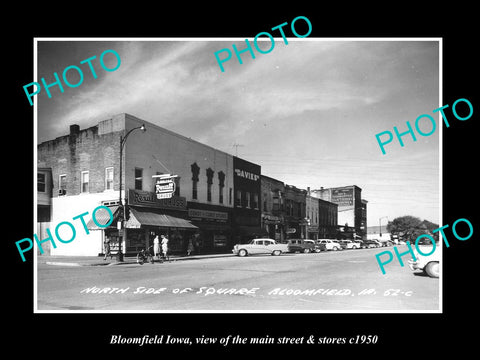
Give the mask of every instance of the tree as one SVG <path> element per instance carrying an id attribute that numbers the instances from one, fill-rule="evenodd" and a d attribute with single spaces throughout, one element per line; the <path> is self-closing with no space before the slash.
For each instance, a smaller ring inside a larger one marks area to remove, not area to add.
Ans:
<path id="1" fill-rule="evenodd" d="M 387 231 L 392 235 L 397 235 L 399 239 L 406 241 L 410 241 L 411 244 L 414 244 L 418 236 L 426 233 L 431 234 L 427 227 L 425 225 L 423 221 L 417 217 L 407 215 L 395 218 L 395 219 L 387 224 Z"/>

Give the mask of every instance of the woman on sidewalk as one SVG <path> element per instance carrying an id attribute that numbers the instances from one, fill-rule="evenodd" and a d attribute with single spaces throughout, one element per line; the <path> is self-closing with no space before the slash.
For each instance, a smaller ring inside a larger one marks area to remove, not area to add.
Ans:
<path id="1" fill-rule="evenodd" d="M 168 259 L 168 238 L 164 235 L 162 233 L 161 238 L 162 238 L 161 243 L 163 255 L 167 261 Z"/>
<path id="2" fill-rule="evenodd" d="M 110 239 L 107 237 L 104 241 L 104 262 L 107 258 L 109 255 L 112 260 L 112 257 L 110 245 Z"/>
<path id="3" fill-rule="evenodd" d="M 160 252 L 161 254 L 160 247 L 160 241 L 158 237 L 158 235 L 156 235 L 153 242 L 154 246 L 154 255 L 159 261 L 160 259 Z"/>

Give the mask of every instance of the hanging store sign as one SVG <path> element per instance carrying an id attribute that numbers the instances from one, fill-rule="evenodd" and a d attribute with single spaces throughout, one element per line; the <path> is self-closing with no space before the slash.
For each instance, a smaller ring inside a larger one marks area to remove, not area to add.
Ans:
<path id="1" fill-rule="evenodd" d="M 163 174 L 161 175 L 154 175 L 151 177 L 156 178 L 155 191 L 157 199 L 168 199 L 172 197 L 175 190 L 175 183 L 174 179 L 178 175 Z"/>

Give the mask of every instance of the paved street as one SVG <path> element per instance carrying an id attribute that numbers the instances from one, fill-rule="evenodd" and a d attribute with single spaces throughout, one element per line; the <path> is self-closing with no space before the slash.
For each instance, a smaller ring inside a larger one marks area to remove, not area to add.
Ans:
<path id="1" fill-rule="evenodd" d="M 152 310 L 177 311 L 297 311 L 384 312 L 439 310 L 439 280 L 412 273 L 407 266 L 401 267 L 396 260 L 386 266 L 387 275 L 382 275 L 374 257 L 382 249 L 362 249 L 314 254 L 285 254 L 278 256 L 225 257 L 140 265 L 128 264 L 113 266 L 83 266 L 79 267 L 38 264 L 38 310 L 45 310 L 148 311 Z M 404 263 L 409 259 L 405 256 Z"/>

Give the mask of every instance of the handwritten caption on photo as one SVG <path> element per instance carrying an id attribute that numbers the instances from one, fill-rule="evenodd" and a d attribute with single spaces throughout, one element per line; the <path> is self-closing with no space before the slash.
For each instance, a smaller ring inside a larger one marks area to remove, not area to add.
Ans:
<path id="1" fill-rule="evenodd" d="M 266 335 L 261 337 L 243 337 L 239 335 L 230 335 L 223 337 L 210 337 L 203 335 L 200 337 L 186 337 L 160 334 L 162 335 L 144 335 L 141 337 L 125 337 L 121 335 L 111 335 L 110 340 L 110 345 L 134 345 L 138 346 L 151 345 L 214 345 L 219 344 L 223 346 L 238 345 L 272 345 L 276 344 L 285 345 L 301 345 L 305 344 L 312 345 L 316 344 L 333 345 L 335 344 L 340 345 L 346 344 L 353 345 L 363 345 L 376 344 L 379 340 L 378 335 L 359 335 L 348 337 L 332 337 L 311 335 L 296 337 Z"/>
<path id="2" fill-rule="evenodd" d="M 122 288 L 114 287 L 101 287 L 94 286 L 80 290 L 80 294 L 123 294 L 130 293 L 135 295 L 140 294 L 150 295 L 169 294 L 194 294 L 199 296 L 226 295 L 242 295 L 256 297 L 262 290 L 256 287 L 252 288 L 223 288 L 205 287 L 193 288 L 189 287 L 183 288 L 173 288 L 161 287 L 157 288 L 140 286 L 135 288 L 126 287 Z M 396 296 L 405 296 L 409 297 L 413 295 L 413 291 L 405 291 L 401 289 L 388 289 L 382 292 L 373 288 L 365 289 L 355 292 L 350 289 L 302 289 L 280 288 L 276 288 L 266 292 L 266 296 L 366 296 L 371 295 Z"/>

